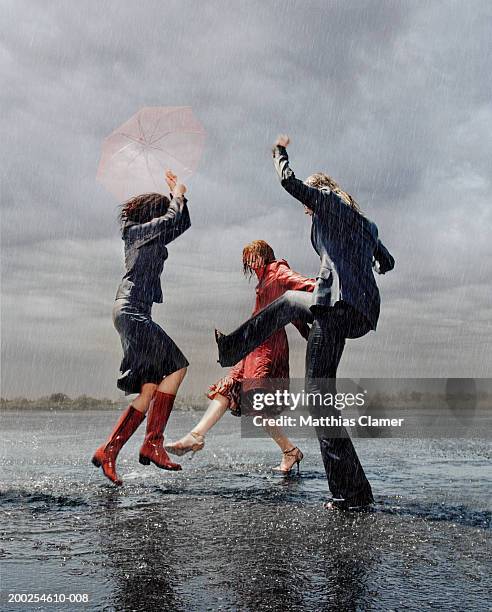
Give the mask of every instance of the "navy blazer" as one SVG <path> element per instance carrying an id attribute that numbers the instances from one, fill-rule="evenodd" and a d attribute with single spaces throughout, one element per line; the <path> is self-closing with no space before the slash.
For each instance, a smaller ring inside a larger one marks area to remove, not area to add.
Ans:
<path id="1" fill-rule="evenodd" d="M 122 236 L 124 243 L 126 272 L 117 290 L 116 299 L 125 298 L 130 300 L 149 304 L 162 302 L 163 298 L 160 278 L 168 252 L 166 246 L 190 227 L 191 223 L 186 198 L 178 197 L 171 200 L 168 210 L 163 216 L 157 217 L 146 223 L 138 223 L 127 221 L 123 227 Z"/>
<path id="2" fill-rule="evenodd" d="M 274 163 L 283 187 L 293 196 L 313 211 L 312 220 L 311 242 L 320 259 L 320 267 L 313 299 L 313 311 L 318 307 L 331 307 L 340 301 L 348 303 L 367 318 L 372 329 L 376 329 L 380 308 L 380 298 L 373 272 L 373 266 L 378 273 L 383 274 L 394 267 L 394 259 L 379 239 L 377 225 L 349 206 L 337 195 L 328 188 L 319 189 L 305 185 L 301 180 L 297 179 L 289 165 L 287 150 L 283 147 L 278 146 L 273 149 Z"/>

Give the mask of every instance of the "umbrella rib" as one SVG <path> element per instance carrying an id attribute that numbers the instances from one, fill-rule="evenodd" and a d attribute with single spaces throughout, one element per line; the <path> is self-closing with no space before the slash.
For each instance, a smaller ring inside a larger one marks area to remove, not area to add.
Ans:
<path id="1" fill-rule="evenodd" d="M 151 140 L 149 144 L 154 144 L 160 140 L 164 138 L 173 132 L 168 131 L 158 137 L 154 140 Z"/>
<path id="2" fill-rule="evenodd" d="M 132 142 L 127 144 L 122 147 L 117 151 L 111 154 L 111 155 L 109 159 L 111 159 L 116 155 L 120 153 L 126 149 L 128 147 L 132 146 L 133 142 Z M 139 141 L 134 141 L 134 142 L 138 142 Z"/>
<path id="3" fill-rule="evenodd" d="M 141 124 L 141 119 L 139 115 L 137 118 L 137 122 L 138 124 L 141 137 L 144 142 L 147 142 L 145 136 L 142 125 Z"/>
<path id="4" fill-rule="evenodd" d="M 164 151 L 164 149 L 157 147 L 152 146 L 151 144 L 143 143 L 140 140 L 129 137 L 132 141 L 132 142 L 125 145 L 117 151 L 113 153 L 111 157 L 121 152 L 126 148 L 130 146 L 134 143 L 135 143 L 143 147 L 145 145 L 146 148 L 151 148 L 158 151 Z"/>
<path id="5" fill-rule="evenodd" d="M 143 149 L 136 153 L 136 154 L 132 159 L 127 162 L 127 168 L 129 168 L 130 164 L 131 164 L 141 155 L 144 150 L 145 149 Z"/>
<path id="6" fill-rule="evenodd" d="M 118 132 L 117 135 L 120 136 L 127 138 L 133 142 L 140 143 L 142 142 L 142 140 L 133 136 L 132 135 L 121 132 Z"/>
<path id="7" fill-rule="evenodd" d="M 166 150 L 161 147 L 152 146 L 152 144 L 150 144 L 146 146 L 148 147 L 146 148 L 151 149 L 163 152 L 168 153 L 167 150 Z"/>
<path id="8" fill-rule="evenodd" d="M 188 166 L 178 158 L 168 151 L 163 149 L 158 149 L 156 150 L 160 150 L 168 155 L 174 159 L 180 164 L 181 164 L 186 168 L 188 168 Z"/>
<path id="9" fill-rule="evenodd" d="M 159 187 L 158 186 L 150 169 L 148 162 L 148 156 L 147 151 L 144 151 L 144 155 L 146 166 L 152 181 L 156 189 L 158 190 Z"/>
<path id="10" fill-rule="evenodd" d="M 152 144 L 152 139 L 157 128 L 160 123 L 161 119 L 161 118 L 159 115 L 158 117 L 155 124 L 151 134 L 150 133 L 149 139 L 149 143 Z"/>
<path id="11" fill-rule="evenodd" d="M 206 133 L 202 130 L 183 130 L 178 133 L 185 134 L 204 134 Z M 163 138 L 173 133 L 174 132 L 166 132 L 166 133 L 160 136 L 151 142 L 150 144 L 154 144 Z"/>

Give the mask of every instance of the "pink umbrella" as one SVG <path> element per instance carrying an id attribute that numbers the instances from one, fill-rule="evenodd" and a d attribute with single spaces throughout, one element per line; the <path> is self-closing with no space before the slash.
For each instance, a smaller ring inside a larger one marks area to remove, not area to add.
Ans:
<path id="1" fill-rule="evenodd" d="M 121 202 L 142 193 L 155 192 L 164 193 L 168 189 L 164 179 L 165 169 L 171 169 L 180 179 L 188 177 L 196 168 L 203 150 L 206 134 L 204 128 L 193 115 L 191 107 L 144 107 L 103 141 L 101 157 L 96 178 Z"/>

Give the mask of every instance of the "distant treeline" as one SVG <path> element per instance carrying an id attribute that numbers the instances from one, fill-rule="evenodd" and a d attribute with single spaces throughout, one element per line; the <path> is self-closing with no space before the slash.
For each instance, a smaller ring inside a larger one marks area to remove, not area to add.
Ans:
<path id="1" fill-rule="evenodd" d="M 390 406 L 393 404 L 399 405 L 409 404 L 422 406 L 427 405 L 432 406 L 434 401 L 445 402 L 454 400 L 467 401 L 486 401 L 491 399 L 491 394 L 485 391 L 469 392 L 428 392 L 406 391 L 399 391 L 394 393 L 377 392 L 369 394 L 368 397 L 372 402 Z"/>
<path id="2" fill-rule="evenodd" d="M 24 397 L 18 397 L 9 399 L 5 398 L 0 398 L 0 410 L 105 410 L 118 409 L 128 404 L 130 400 L 123 398 L 116 401 L 106 398 L 96 398 L 85 395 L 72 398 L 63 393 L 56 393 L 36 399 L 28 399 Z M 197 398 L 183 397 L 177 397 L 175 405 L 176 409 L 185 411 L 198 410 L 203 410 L 205 406 L 205 402 Z"/>
<path id="3" fill-rule="evenodd" d="M 449 394 L 443 393 L 411 392 L 400 391 L 396 393 L 390 393 L 378 392 L 369 394 L 366 399 L 366 405 L 378 406 L 382 408 L 412 408 L 416 407 L 433 408 L 439 405 L 452 403 L 465 404 L 469 405 L 477 402 L 492 408 L 492 397 L 489 393 L 481 391 L 474 394 L 462 393 Z M 56 393 L 36 399 L 30 399 L 19 397 L 10 399 L 0 398 L 0 410 L 103 410 L 120 409 L 128 404 L 131 399 L 123 397 L 116 401 L 106 398 L 96 398 L 84 395 L 72 399 L 64 393 Z M 207 402 L 205 397 L 177 396 L 175 404 L 177 410 L 184 411 L 201 411 L 205 409 Z"/>

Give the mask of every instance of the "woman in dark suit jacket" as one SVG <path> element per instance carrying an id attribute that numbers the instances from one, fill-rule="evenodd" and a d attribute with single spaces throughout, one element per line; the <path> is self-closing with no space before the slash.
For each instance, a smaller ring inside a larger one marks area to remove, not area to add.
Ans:
<path id="1" fill-rule="evenodd" d="M 394 268 L 394 259 L 379 239 L 377 226 L 362 214 L 355 200 L 340 188 L 332 178 L 322 173 L 314 174 L 304 182 L 296 178 L 289 164 L 286 147 L 289 143 L 288 136 L 280 136 L 273 149 L 274 164 L 283 187 L 305 206 L 305 210 L 312 218 L 311 244 L 320 258 L 320 267 L 310 309 L 314 317 L 308 341 L 306 356 L 306 390 L 312 392 L 319 391 L 320 382 L 327 392 L 336 392 L 334 381 L 346 338 L 359 338 L 376 327 L 380 308 L 380 297 L 373 273 L 373 269 L 382 274 Z M 373 501 L 372 491 L 348 434 L 343 427 L 337 428 L 316 428 L 322 457 L 333 500 L 329 506 L 344 509 L 365 507 Z M 241 359 L 245 350 L 250 350 L 273 332 L 277 325 L 285 326 L 290 317 L 301 318 L 303 303 L 297 304 L 295 292 L 288 296 L 281 297 L 248 322 L 229 335 L 216 333 L 219 350 L 219 361 L 224 367 Z"/>
<path id="2" fill-rule="evenodd" d="M 117 386 L 127 394 L 139 394 L 129 407 L 124 411 L 106 442 L 96 450 L 91 462 L 97 467 L 101 467 L 105 476 L 118 485 L 123 484 L 116 473 L 116 458 L 122 447 L 136 430 L 148 411 L 146 435 L 139 454 L 139 462 L 147 466 L 152 462 L 159 468 L 178 471 L 182 466 L 171 461 L 163 446 L 163 432 L 173 407 L 175 396 L 186 373 L 188 361 L 174 342 L 151 317 L 152 305 L 163 301 L 160 277 L 168 252 L 166 246 L 190 227 L 190 219 L 185 196 L 186 187 L 177 181 L 177 177 L 168 171 L 165 176 L 172 195 L 172 199 L 157 193 L 145 194 L 131 199 L 123 206 L 120 218 L 124 243 L 126 272 L 119 286 L 113 310 L 113 322 L 120 336 L 123 354 Z"/>

